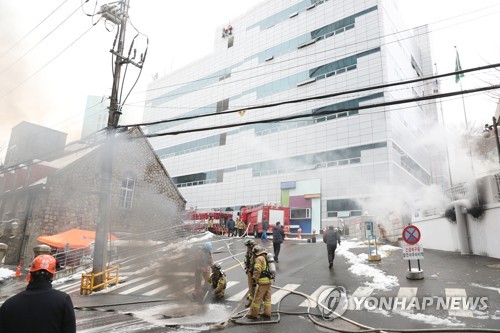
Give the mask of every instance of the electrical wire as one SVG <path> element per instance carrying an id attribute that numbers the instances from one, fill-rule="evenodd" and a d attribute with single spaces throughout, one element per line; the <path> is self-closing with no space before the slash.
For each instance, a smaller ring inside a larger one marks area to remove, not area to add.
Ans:
<path id="1" fill-rule="evenodd" d="M 28 36 L 42 24 L 69 0 L 65 0 L 60 4 L 41 21 L 36 25 L 27 33 L 21 38 L 17 41 L 8 49 L 0 55 L 0 59 L 2 58 L 11 51 L 19 44 Z"/>
<path id="2" fill-rule="evenodd" d="M 78 41 L 92 29 L 95 25 L 92 25 L 78 37 L 55 56 L 29 76 L 23 80 L 17 85 L 9 90 L 7 92 L 0 96 L 0 100 L 4 98 L 11 93 L 16 90 L 23 85 L 29 80 L 35 76 L 42 70 L 50 64 L 66 51 Z"/>
<path id="3" fill-rule="evenodd" d="M 286 62 L 295 61 L 298 59 L 320 54 L 340 49 L 344 49 L 347 47 L 354 46 L 361 43 L 365 43 L 378 40 L 402 33 L 411 31 L 417 28 L 417 27 L 407 29 L 366 40 L 355 42 L 338 47 L 331 48 L 323 51 L 292 58 L 290 59 L 268 63 L 250 68 L 232 72 L 232 74 L 235 74 L 248 71 L 252 71 L 269 66 L 272 66 Z M 215 76 L 211 76 L 204 78 L 155 88 L 150 89 L 146 91 L 136 92 L 141 93 L 179 86 L 186 84 L 193 83 L 218 78 L 219 75 Z M 381 43 L 380 46 L 388 45 L 394 43 L 398 43 L 403 40 L 415 38 L 422 35 L 430 35 L 430 33 L 440 30 L 439 28 L 435 30 L 417 34 L 385 43 Z M 430 25 L 470 14 L 492 8 L 499 5 L 495 5 L 490 7 L 485 8 L 472 12 L 437 21 L 429 24 Z M 330 58 L 323 59 L 313 62 L 309 62 L 303 66 L 309 65 L 312 63 L 323 62 L 330 59 L 336 59 L 340 57 L 355 54 L 355 52 L 347 54 L 333 56 Z M 287 68 L 271 72 L 266 72 L 265 74 L 254 76 L 253 78 L 283 71 L 291 69 L 288 66 Z M 250 78 L 238 80 L 233 80 L 230 82 L 224 82 L 223 85 L 242 81 Z M 208 88 L 203 88 L 191 91 L 180 94 L 180 95 L 205 89 Z M 140 103 L 149 102 L 155 99 L 147 100 L 146 101 L 134 102 L 135 103 Z M 491 15 L 490 11 L 487 15 Z M 175 96 L 178 94 L 174 94 L 171 96 Z M 296 66 L 292 68 L 298 67 Z"/>
<path id="4" fill-rule="evenodd" d="M 68 16 L 53 29 L 39 41 L 36 44 L 6 67 L 0 72 L 0 76 L 6 72 L 25 57 L 27 55 L 32 51 L 44 41 L 53 33 L 58 29 L 70 18 L 83 6 L 83 4 L 79 6 Z"/>
<path id="5" fill-rule="evenodd" d="M 355 93 L 363 92 L 408 84 L 422 81 L 426 81 L 448 76 L 456 75 L 462 73 L 478 71 L 495 67 L 499 67 L 500 63 L 453 72 L 435 75 L 430 77 L 420 78 L 373 86 L 334 93 L 303 98 L 259 105 L 248 106 L 244 108 L 221 112 L 195 116 L 183 117 L 158 121 L 127 125 L 121 125 L 121 127 L 134 126 L 146 126 L 153 125 L 175 121 L 186 120 L 205 117 L 232 113 L 257 109 L 267 108 L 281 105 L 298 103 L 306 101 L 330 98 Z"/>

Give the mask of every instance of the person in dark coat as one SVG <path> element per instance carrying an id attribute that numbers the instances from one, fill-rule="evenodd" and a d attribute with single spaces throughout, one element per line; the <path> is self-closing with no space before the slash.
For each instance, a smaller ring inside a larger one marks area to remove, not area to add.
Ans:
<path id="1" fill-rule="evenodd" d="M 235 222 L 231 216 L 227 222 L 228 234 L 229 237 L 235 236 Z"/>
<path id="2" fill-rule="evenodd" d="M 283 242 L 285 235 L 280 223 L 278 221 L 273 229 L 273 242 L 274 258 L 276 263 L 278 263 L 279 262 L 278 257 L 280 252 L 281 244 Z"/>
<path id="3" fill-rule="evenodd" d="M 76 320 L 72 301 L 69 295 L 61 291 L 52 288 L 52 280 L 53 276 L 56 272 L 56 262 L 55 258 L 49 255 L 40 255 L 35 258 L 30 268 L 29 283 L 25 291 L 19 293 L 6 300 L 0 309 L 0 332 L 25 332 L 48 333 L 76 333 Z"/>
<path id="4" fill-rule="evenodd" d="M 269 227 L 269 222 L 267 220 L 263 220 L 262 225 L 262 231 L 261 240 L 266 240 L 267 242 L 267 231 Z"/>
<path id="5" fill-rule="evenodd" d="M 341 244 L 341 239 L 339 234 L 337 230 L 332 227 L 334 226 L 330 225 L 327 231 L 324 233 L 323 238 L 323 242 L 326 243 L 327 247 L 328 256 L 329 268 L 330 270 L 332 268 L 335 255 L 336 246 Z"/>

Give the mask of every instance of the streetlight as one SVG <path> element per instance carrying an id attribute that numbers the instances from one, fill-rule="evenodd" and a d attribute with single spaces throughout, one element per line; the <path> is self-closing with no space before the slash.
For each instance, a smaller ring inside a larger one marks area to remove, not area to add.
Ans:
<path id="1" fill-rule="evenodd" d="M 491 130 L 493 129 L 495 135 L 497 151 L 498 152 L 499 162 L 500 164 L 500 144 L 498 131 L 499 121 L 493 115 L 492 120 L 492 125 L 486 124 L 485 123 L 484 129 L 482 134 L 484 138 L 489 138 Z"/>

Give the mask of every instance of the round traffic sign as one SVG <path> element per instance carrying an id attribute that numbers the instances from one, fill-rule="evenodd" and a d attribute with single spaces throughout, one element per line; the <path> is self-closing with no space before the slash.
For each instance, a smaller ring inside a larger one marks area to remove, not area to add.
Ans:
<path id="1" fill-rule="evenodd" d="M 420 231 L 417 227 L 413 225 L 410 225 L 404 228 L 402 236 L 404 241 L 409 245 L 413 245 L 418 243 L 421 237 L 421 235 Z"/>

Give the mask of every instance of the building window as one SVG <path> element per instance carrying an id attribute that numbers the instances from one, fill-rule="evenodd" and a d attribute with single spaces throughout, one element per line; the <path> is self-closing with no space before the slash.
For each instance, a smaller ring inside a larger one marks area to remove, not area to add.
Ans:
<path id="1" fill-rule="evenodd" d="M 343 216 L 341 217 L 354 216 L 360 216 L 362 211 L 362 205 L 357 201 L 350 199 L 339 199 L 335 200 L 327 200 L 327 217 L 336 217 Z"/>
<path id="2" fill-rule="evenodd" d="M 309 219 L 310 217 L 310 208 L 291 208 L 290 211 L 290 218 L 293 219 Z"/>
<path id="3" fill-rule="evenodd" d="M 228 39 L 228 46 L 226 47 L 230 48 L 233 47 L 234 43 L 234 36 L 230 36 Z"/>
<path id="4" fill-rule="evenodd" d="M 230 99 L 223 99 L 225 100 L 218 101 L 216 107 L 216 112 L 219 113 L 223 111 L 224 111 L 228 110 L 229 100 Z"/>
<path id="5" fill-rule="evenodd" d="M 124 176 L 122 180 L 122 184 L 120 194 L 119 203 L 120 208 L 132 209 L 133 195 L 135 187 L 136 178 L 134 174 L 133 174 L 129 172 L 124 175 Z"/>

